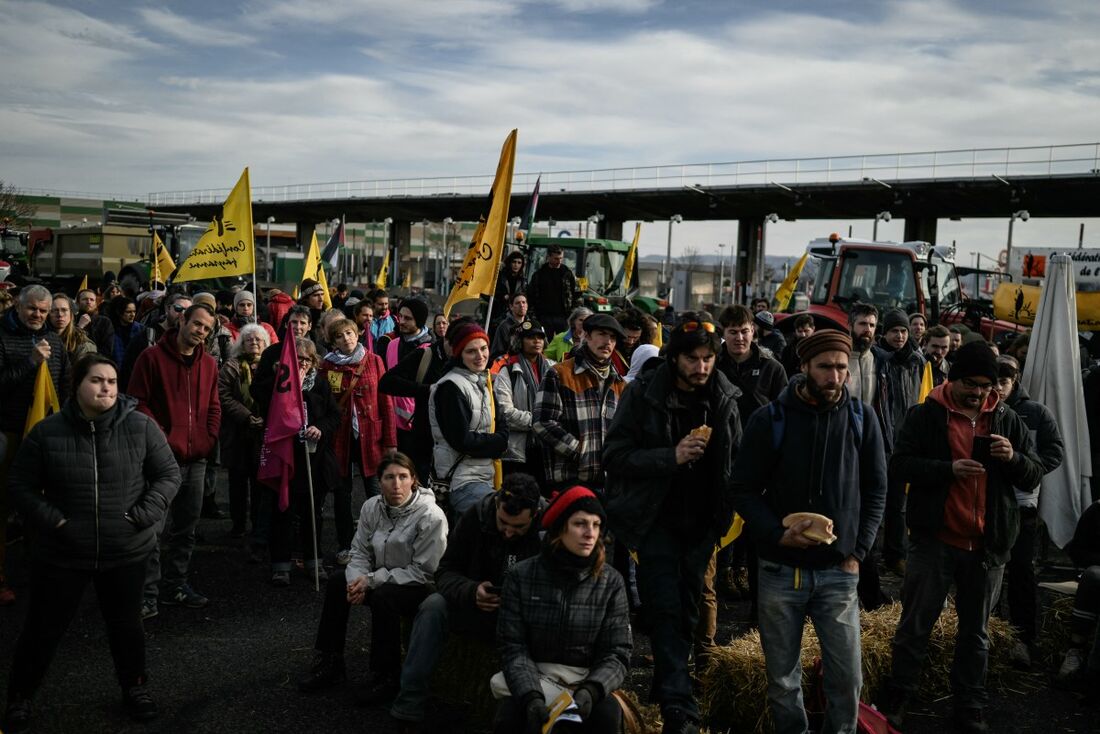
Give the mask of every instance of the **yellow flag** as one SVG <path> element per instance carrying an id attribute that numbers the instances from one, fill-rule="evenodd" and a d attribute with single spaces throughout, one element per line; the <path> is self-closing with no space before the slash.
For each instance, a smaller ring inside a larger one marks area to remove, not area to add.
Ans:
<path id="1" fill-rule="evenodd" d="M 490 423 L 489 432 L 494 434 L 496 429 L 495 422 L 496 408 L 492 374 L 487 375 L 487 376 L 487 387 L 490 406 Z M 493 486 L 495 490 L 501 489 L 503 476 L 502 471 L 502 461 L 499 459 L 493 459 L 493 465 L 494 475 Z"/>
<path id="2" fill-rule="evenodd" d="M 306 256 L 303 274 L 303 280 L 307 278 L 316 280 L 322 286 L 323 302 L 326 309 L 332 308 L 332 304 L 329 291 L 327 280 L 320 257 L 320 251 L 315 231 L 312 237 L 311 244 Z M 296 288 L 296 292 L 295 299 L 297 300 L 297 292 L 301 289 Z"/>
<path id="3" fill-rule="evenodd" d="M 929 394 L 934 388 L 934 383 L 932 366 L 931 362 L 926 362 L 922 374 L 918 399 L 918 403 L 923 403 Z"/>
<path id="4" fill-rule="evenodd" d="M 88 277 L 86 273 L 81 282 L 77 291 L 78 296 L 81 291 L 88 289 Z"/>
<path id="5" fill-rule="evenodd" d="M 375 283 L 376 288 L 385 289 L 387 273 L 389 263 L 390 253 L 389 249 L 387 248 L 380 270 Z"/>
<path id="6" fill-rule="evenodd" d="M 39 366 L 36 377 L 32 401 L 25 424 L 24 437 L 28 434 L 34 425 L 48 416 L 59 411 L 60 406 L 47 361 L 42 361 Z"/>
<path id="7" fill-rule="evenodd" d="M 494 293 L 502 254 L 510 204 L 515 153 L 518 131 L 514 129 L 505 140 L 491 192 L 488 216 L 480 222 L 462 268 L 445 305 L 444 312 L 448 314 L 455 303 Z"/>
<path id="8" fill-rule="evenodd" d="M 404 277 L 402 285 L 403 288 L 411 288 L 411 270 L 407 270 Z"/>
<path id="9" fill-rule="evenodd" d="M 776 307 L 775 311 L 784 311 L 787 307 L 791 298 L 800 275 L 807 261 L 809 253 L 805 252 L 801 257 L 778 288 L 775 295 Z"/>
<path id="10" fill-rule="evenodd" d="M 174 281 L 182 282 L 255 273 L 254 233 L 250 193 L 249 171 L 247 167 L 224 203 L 222 212 L 216 216 L 186 259 L 180 265 Z"/>
<path id="11" fill-rule="evenodd" d="M 629 291 L 633 271 L 636 263 L 639 240 L 640 235 L 641 223 L 637 222 L 633 241 L 624 264 L 624 271 L 623 284 L 624 290 Z"/>
<path id="12" fill-rule="evenodd" d="M 169 252 L 157 233 L 154 231 L 153 235 L 154 245 L 153 270 L 153 281 L 162 282 L 171 275 L 176 268 L 175 264 Z"/>
<path id="13" fill-rule="evenodd" d="M 719 540 L 719 548 L 724 548 L 739 537 L 743 528 L 743 520 L 739 514 L 735 514 L 730 527 L 725 535 Z"/>

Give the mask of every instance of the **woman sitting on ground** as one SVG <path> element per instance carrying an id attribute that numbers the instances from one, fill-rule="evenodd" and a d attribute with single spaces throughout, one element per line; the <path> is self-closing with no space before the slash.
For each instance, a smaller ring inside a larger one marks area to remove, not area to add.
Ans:
<path id="1" fill-rule="evenodd" d="M 389 704 L 398 694 L 401 662 L 401 617 L 412 619 L 423 600 L 434 591 L 434 574 L 445 549 L 448 529 L 446 520 L 431 491 L 419 486 L 413 462 L 404 454 L 393 452 L 382 459 L 378 469 L 382 495 L 371 497 L 363 505 L 351 549 L 351 557 L 344 574 L 333 574 L 328 583 L 315 645 L 319 654 L 308 676 L 298 682 L 302 692 L 323 690 L 346 679 L 343 654 L 346 640 L 348 618 L 352 605 L 367 605 L 371 608 L 370 680 L 356 701 L 364 705 Z"/>
<path id="2" fill-rule="evenodd" d="M 627 598 L 621 574 L 606 565 L 602 529 L 606 516 L 594 492 L 578 485 L 554 497 L 542 517 L 542 527 L 547 530 L 540 555 L 518 563 L 504 580 L 497 634 L 507 693 L 501 701 L 493 728 L 499 734 L 537 734 L 548 720 L 548 708 L 557 694 L 545 678 L 554 677 L 570 688 L 582 722 L 570 731 L 616 734 L 620 731 L 622 710 L 612 693 L 621 687 L 626 678 L 632 644 Z"/>

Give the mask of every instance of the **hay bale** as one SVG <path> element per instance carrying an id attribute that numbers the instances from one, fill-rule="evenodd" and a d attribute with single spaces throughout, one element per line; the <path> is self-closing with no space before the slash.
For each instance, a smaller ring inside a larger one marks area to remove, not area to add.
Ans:
<path id="1" fill-rule="evenodd" d="M 754 630 L 713 652 L 710 663 L 702 675 L 703 691 L 700 704 L 708 726 L 717 731 L 771 731 L 771 716 L 767 700 L 767 682 L 764 658 L 758 632 Z M 901 611 L 901 604 L 895 603 L 874 611 L 861 613 L 861 636 L 864 685 L 862 699 L 869 702 L 878 694 L 889 674 L 892 654 L 891 645 Z M 926 698 L 937 698 L 949 693 L 949 673 L 957 627 L 957 618 L 952 604 L 942 613 L 930 637 L 927 658 L 920 685 L 920 695 Z M 991 690 L 1000 690 L 1019 679 L 1006 657 L 1015 639 L 1010 626 L 1002 620 L 991 618 L 989 625 L 990 647 L 990 666 L 988 684 Z M 820 644 L 811 624 L 808 620 L 804 628 L 801 659 L 804 671 L 803 686 L 808 686 L 808 675 L 815 658 L 820 657 Z"/>

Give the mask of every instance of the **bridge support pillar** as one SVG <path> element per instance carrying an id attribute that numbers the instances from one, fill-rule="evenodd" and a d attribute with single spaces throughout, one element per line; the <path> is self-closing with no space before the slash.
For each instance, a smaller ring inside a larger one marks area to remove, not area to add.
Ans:
<path id="1" fill-rule="evenodd" d="M 623 222 L 619 221 L 605 219 L 597 222 L 596 233 L 596 238 L 623 241 Z"/>
<path id="2" fill-rule="evenodd" d="M 934 217 L 906 217 L 904 223 L 904 241 L 925 241 L 936 245 L 937 227 L 937 219 Z"/>
<path id="3" fill-rule="evenodd" d="M 313 235 L 316 229 L 316 222 L 300 222 L 296 222 L 296 235 L 298 246 L 303 253 L 307 252 Z"/>
<path id="4" fill-rule="evenodd" d="M 387 280 L 388 286 L 399 286 L 403 281 L 406 270 L 412 267 L 411 252 L 411 221 L 403 220 L 394 220 L 389 227 L 389 240 L 387 247 L 390 254 L 390 265 Z"/>

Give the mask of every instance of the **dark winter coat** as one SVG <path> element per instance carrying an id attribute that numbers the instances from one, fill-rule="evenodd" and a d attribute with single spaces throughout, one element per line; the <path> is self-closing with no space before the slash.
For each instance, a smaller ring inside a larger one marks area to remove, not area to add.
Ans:
<path id="1" fill-rule="evenodd" d="M 63 402 L 69 393 L 69 377 L 70 365 L 65 347 L 59 336 L 46 323 L 39 331 L 32 331 L 17 317 L 18 305 L 15 305 L 0 317 L 0 411 L 0 431 L 22 434 L 33 397 L 35 380 L 39 367 L 30 360 L 34 344 L 44 339 L 50 344 L 51 355 L 47 363 L 59 400 Z"/>
<path id="2" fill-rule="evenodd" d="M 334 441 L 341 422 L 340 408 L 326 382 L 318 378 L 310 389 L 303 391 L 307 425 L 316 426 L 322 433 L 316 449 L 310 456 L 310 465 L 315 496 L 324 494 L 331 489 L 335 488 L 341 480 L 334 449 Z M 309 482 L 305 471 L 296 471 L 290 482 L 290 492 L 308 494 Z M 296 467 L 305 467 L 306 442 L 294 441 L 294 458 Z"/>
<path id="3" fill-rule="evenodd" d="M 550 268 L 548 264 L 543 264 L 532 276 L 527 288 L 527 294 L 530 308 L 539 319 L 550 317 L 565 318 L 580 303 L 580 293 L 575 275 L 564 263 L 557 269 Z"/>
<path id="4" fill-rule="evenodd" d="M 892 434 L 886 437 L 886 445 L 889 450 L 907 412 L 918 401 L 925 362 L 924 358 L 919 351 L 915 349 L 911 341 L 907 341 L 900 349 L 894 350 L 877 346 L 872 346 L 877 361 L 882 366 L 879 374 L 880 412 L 886 413 L 884 420 L 893 430 Z"/>
<path id="5" fill-rule="evenodd" d="M 759 344 L 754 343 L 750 346 L 751 356 L 743 362 L 737 363 L 729 354 L 725 348 L 721 349 L 717 362 L 717 368 L 741 393 L 738 399 L 738 406 L 742 428 L 746 426 L 751 415 L 759 408 L 776 399 L 786 386 L 788 381 L 785 370 L 769 349 L 762 349 Z"/>
<path id="6" fill-rule="evenodd" d="M 618 572 L 606 564 L 596 578 L 588 567 L 581 571 L 562 565 L 545 543 L 540 554 L 521 562 L 505 577 L 497 630 L 497 637 L 505 680 L 512 695 L 518 700 L 542 694 L 536 663 L 554 663 L 589 668 L 589 675 L 583 682 L 593 684 L 598 690 L 597 700 L 620 688 L 626 679 L 632 645 L 628 606 L 624 583 Z"/>
<path id="7" fill-rule="evenodd" d="M 450 360 L 442 358 L 433 346 L 430 362 L 423 379 L 418 382 L 417 378 L 423 354 L 419 349 L 401 360 L 396 367 L 387 370 L 378 383 L 378 391 L 394 397 L 409 397 L 415 399 L 411 437 L 415 445 L 422 446 L 426 449 L 432 445 L 432 437 L 429 414 L 431 387 L 449 370 Z"/>
<path id="8" fill-rule="evenodd" d="M 908 484 L 906 519 L 911 534 L 936 538 L 944 526 L 944 517 L 950 488 L 955 479 L 952 467 L 953 457 L 948 436 L 949 409 L 936 398 L 937 392 L 948 389 L 948 383 L 935 389 L 930 397 L 910 410 L 901 426 L 890 462 L 891 471 Z M 998 462 L 996 467 L 986 471 L 983 547 L 988 567 L 1004 565 L 1019 533 L 1019 512 L 1013 486 L 1035 486 L 1040 482 L 1043 471 L 1026 425 L 1018 415 L 999 401 L 993 408 L 989 433 L 1007 437 L 1014 448 L 1014 458 L 1008 462 Z"/>
<path id="9" fill-rule="evenodd" d="M 713 519 L 713 525 L 698 531 L 712 534 L 716 540 L 726 532 L 732 520 L 733 510 L 731 471 L 742 435 L 737 401 L 741 393 L 719 371 L 714 373 L 707 387 L 710 393 L 707 423 L 713 430 L 707 452 L 717 461 L 711 487 L 684 487 L 683 467 L 676 462 L 675 452 L 678 441 L 673 435 L 669 401 L 674 388 L 674 375 L 667 361 L 653 371 L 641 373 L 625 391 L 604 441 L 603 461 L 608 474 L 607 507 L 610 528 L 627 547 L 637 548 L 655 522 L 669 492 L 696 492 L 712 504 L 705 516 Z"/>
<path id="10" fill-rule="evenodd" d="M 242 366 L 238 358 L 230 358 L 220 369 L 218 379 L 218 390 L 222 411 L 220 438 L 220 464 L 228 468 L 255 472 L 263 436 L 263 426 L 252 426 L 250 419 L 255 416 L 260 417 L 255 400 L 251 408 L 245 406 L 240 380 Z"/>
<path id="11" fill-rule="evenodd" d="M 1100 500 L 1087 507 L 1079 519 L 1072 540 L 1066 545 L 1065 550 L 1078 568 L 1087 568 L 1093 566 L 1100 566 Z"/>
<path id="12" fill-rule="evenodd" d="M 1064 443 L 1053 415 L 1045 406 L 1031 399 L 1027 390 L 1022 384 L 1018 383 L 1007 401 L 1008 405 L 1022 418 L 1031 435 L 1036 454 L 1042 464 L 1044 476 L 1061 466 L 1064 456 Z M 1016 487 L 1016 495 L 1022 506 L 1036 506 L 1038 498 L 1038 485 L 1031 487 Z"/>
<path id="13" fill-rule="evenodd" d="M 105 356 L 111 357 L 113 349 L 115 332 L 114 327 L 109 318 L 93 313 L 90 321 L 85 328 L 85 332 L 95 343 L 98 351 Z M 78 321 L 83 314 L 79 314 L 75 317 Z"/>
<path id="14" fill-rule="evenodd" d="M 835 566 L 851 555 L 861 562 L 869 553 L 884 512 L 887 484 L 886 463 L 881 432 L 869 406 L 864 403 L 862 426 L 858 431 L 851 424 L 850 395 L 845 387 L 838 403 L 827 407 L 811 405 L 798 392 L 806 377 L 798 374 L 777 399 L 783 420 L 781 440 L 777 448 L 773 414 L 771 408 L 757 411 L 748 422 L 733 471 L 737 510 L 745 522 L 745 530 L 756 543 L 760 558 L 795 567 L 821 569 Z M 834 520 L 835 543 L 802 549 L 781 546 L 782 518 L 794 512 L 815 512 Z"/>
<path id="15" fill-rule="evenodd" d="M 506 260 L 498 276 L 493 303 L 492 320 L 496 321 L 509 307 L 514 296 L 526 292 L 527 287 L 526 278 L 522 270 L 518 275 L 511 272 L 511 260 Z"/>
<path id="16" fill-rule="evenodd" d="M 455 632 L 472 635 L 489 642 L 493 640 L 497 624 L 498 613 L 482 611 L 476 605 L 476 588 L 486 580 L 500 588 L 507 573 L 519 562 L 537 555 L 540 549 L 537 514 L 527 534 L 506 540 L 496 525 L 497 497 L 495 493 L 485 497 L 462 515 L 448 540 L 447 548 L 436 572 L 436 588 L 447 599 L 450 626 Z"/>
<path id="17" fill-rule="evenodd" d="M 173 452 L 181 464 L 207 458 L 214 449 L 221 425 L 221 407 L 217 389 L 218 369 L 215 359 L 206 354 L 201 344 L 194 350 L 192 363 L 188 365 L 178 350 L 176 339 L 178 330 L 173 330 L 166 333 L 154 347 L 143 352 L 138 359 L 128 388 L 129 394 L 138 399 L 138 409 L 153 418 L 165 433 Z"/>
<path id="18" fill-rule="evenodd" d="M 35 558 L 50 565 L 79 569 L 108 569 L 139 562 L 156 548 L 156 525 L 164 516 L 179 487 L 180 471 L 163 433 L 153 420 L 136 410 L 137 400 L 120 394 L 116 406 L 91 421 L 83 416 L 74 400 L 67 401 L 61 412 L 39 421 L 23 441 L 9 473 L 9 490 L 13 506 L 22 513 L 34 530 L 32 547 Z"/>

